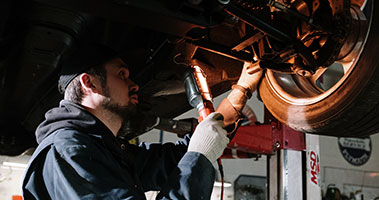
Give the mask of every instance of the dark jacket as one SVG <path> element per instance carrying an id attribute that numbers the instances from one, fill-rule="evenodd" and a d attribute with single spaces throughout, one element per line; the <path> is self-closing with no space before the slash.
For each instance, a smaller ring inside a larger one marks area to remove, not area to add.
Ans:
<path id="1" fill-rule="evenodd" d="M 159 144 L 142 144 L 138 146 L 123 143 L 113 135 L 111 131 L 100 121 L 80 106 L 68 101 L 62 101 L 59 107 L 46 112 L 46 119 L 38 128 L 36 133 L 39 144 L 31 159 L 23 181 L 23 191 L 24 199 L 139 199 L 145 199 L 144 192 L 153 190 L 160 191 L 157 199 L 209 199 L 212 191 L 214 179 L 214 169 L 212 165 L 203 155 L 193 152 L 185 152 L 190 138 L 186 137 L 183 141 L 175 143 Z"/>

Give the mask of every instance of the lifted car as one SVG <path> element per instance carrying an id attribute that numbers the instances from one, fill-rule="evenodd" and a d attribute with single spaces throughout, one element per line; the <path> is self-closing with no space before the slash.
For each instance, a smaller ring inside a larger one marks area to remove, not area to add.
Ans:
<path id="1" fill-rule="evenodd" d="M 145 113 L 171 119 L 191 108 L 187 101 L 183 85 L 183 74 L 188 66 L 197 63 L 204 72 L 214 96 L 224 93 L 237 81 L 244 62 L 258 62 L 266 71 L 259 88 L 259 94 L 268 110 L 280 121 L 299 131 L 323 135 L 358 137 L 366 136 L 377 132 L 379 128 L 379 73 L 378 64 L 379 4 L 373 0 L 164 0 L 80 0 L 44 0 L 22 1 L 2 0 L 0 6 L 0 154 L 16 155 L 35 145 L 34 130 L 43 119 L 47 110 L 57 105 L 62 96 L 58 93 L 57 86 L 61 62 L 67 57 L 83 42 L 95 42 L 105 44 L 117 50 L 129 65 L 135 81 L 140 85 L 141 110 Z"/>

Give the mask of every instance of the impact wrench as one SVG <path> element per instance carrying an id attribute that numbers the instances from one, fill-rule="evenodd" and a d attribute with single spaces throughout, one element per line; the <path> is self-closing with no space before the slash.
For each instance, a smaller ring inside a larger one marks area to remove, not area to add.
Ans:
<path id="1" fill-rule="evenodd" d="M 212 101 L 212 96 L 204 73 L 199 66 L 195 65 L 186 71 L 184 78 L 185 89 L 188 100 L 191 106 L 197 109 L 199 116 L 198 121 L 200 122 L 206 118 L 209 114 L 215 111 Z M 222 181 L 221 190 L 221 200 L 223 199 L 224 181 L 224 176 L 223 167 L 221 162 L 221 158 L 218 158 L 217 160 Z"/>

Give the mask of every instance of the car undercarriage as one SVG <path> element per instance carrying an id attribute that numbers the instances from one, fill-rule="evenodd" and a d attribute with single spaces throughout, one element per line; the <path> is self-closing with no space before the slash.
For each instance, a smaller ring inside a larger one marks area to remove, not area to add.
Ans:
<path id="1" fill-rule="evenodd" d="M 70 55 L 80 43 L 93 42 L 105 44 L 118 51 L 129 67 L 134 80 L 140 87 L 140 111 L 164 118 L 172 118 L 190 109 L 185 93 L 183 82 L 184 71 L 191 65 L 198 64 L 205 73 L 213 95 L 217 96 L 227 91 L 238 79 L 244 62 L 257 62 L 266 72 L 258 91 L 268 110 L 282 122 L 297 130 L 309 133 L 338 136 L 363 136 L 375 133 L 379 128 L 376 124 L 376 93 L 379 89 L 375 82 L 378 60 L 375 56 L 378 26 L 378 7 L 373 0 L 244 0 L 196 0 L 166 1 L 150 0 L 102 1 L 49 0 L 19 1 L 6 0 L 1 3 L 0 38 L 0 125 L 0 154 L 17 155 L 29 148 L 35 146 L 34 131 L 48 109 L 57 105 L 62 96 L 58 93 L 57 86 L 61 61 Z M 325 87 L 325 77 L 337 67 L 342 74 L 332 76 L 336 78 L 330 87 Z M 349 127 L 344 125 L 347 121 L 357 125 Z"/>

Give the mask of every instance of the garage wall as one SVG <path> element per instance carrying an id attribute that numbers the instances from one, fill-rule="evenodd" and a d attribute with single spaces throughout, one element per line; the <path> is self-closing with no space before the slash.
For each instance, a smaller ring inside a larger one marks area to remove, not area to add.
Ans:
<path id="1" fill-rule="evenodd" d="M 321 181 L 324 194 L 326 193 L 328 185 L 333 184 L 339 189 L 341 193 L 349 197 L 352 196 L 357 196 L 357 199 L 361 199 L 361 195 L 364 195 L 364 199 L 373 199 L 379 196 L 379 134 L 371 135 L 372 148 L 371 155 L 367 163 L 361 166 L 355 166 L 346 161 L 342 155 L 338 145 L 338 138 L 322 136 L 320 138 L 320 149 Z"/>
<path id="2" fill-rule="evenodd" d="M 25 169 L 19 169 L 8 167 L 1 167 L 0 170 L 0 199 L 7 200 L 11 200 L 13 195 L 22 195 L 21 186 L 24 173 Z"/>
<path id="3" fill-rule="evenodd" d="M 12 157 L 6 156 L 0 156 L 0 199 L 3 200 L 11 200 L 13 196 L 15 200 L 16 198 L 17 200 L 16 196 L 21 196 L 22 194 L 21 185 L 22 187 L 22 180 L 26 169 L 26 165 L 29 159 L 30 159 L 30 155 L 21 155 L 19 156 Z"/>

